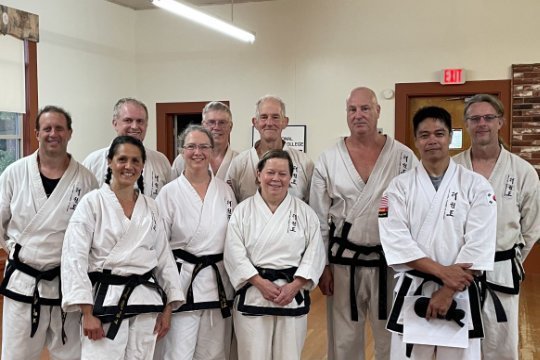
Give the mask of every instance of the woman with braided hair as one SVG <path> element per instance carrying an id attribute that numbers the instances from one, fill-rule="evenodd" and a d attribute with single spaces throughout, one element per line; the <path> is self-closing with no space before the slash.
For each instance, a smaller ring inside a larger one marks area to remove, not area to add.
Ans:
<path id="1" fill-rule="evenodd" d="M 169 329 L 172 310 L 183 303 L 184 297 L 178 286 L 179 276 L 165 234 L 155 201 L 143 194 L 142 171 L 146 157 L 144 146 L 139 140 L 128 136 L 119 136 L 113 142 L 109 150 L 106 183 L 98 190 L 94 190 L 82 199 L 74 213 L 66 232 L 62 258 L 62 275 L 63 309 L 67 312 L 82 311 L 82 359 L 152 359 L 156 340 L 164 336 Z M 137 181 L 139 189 L 133 188 Z"/>

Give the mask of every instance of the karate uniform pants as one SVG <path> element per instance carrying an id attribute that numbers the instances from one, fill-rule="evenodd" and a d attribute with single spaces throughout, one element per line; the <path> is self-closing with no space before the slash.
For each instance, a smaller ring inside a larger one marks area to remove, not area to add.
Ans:
<path id="1" fill-rule="evenodd" d="M 406 345 L 402 339 L 402 335 L 393 332 L 392 336 L 390 360 L 395 360 L 457 360 L 481 360 L 481 346 L 480 339 L 470 339 L 468 348 L 461 348 L 437 346 L 414 344 L 412 353 L 410 359 L 406 355 Z M 499 358 L 495 357 L 494 360 Z"/>
<path id="2" fill-rule="evenodd" d="M 501 301 L 507 317 L 507 322 L 498 323 L 496 317 L 492 299 L 490 295 L 487 296 L 482 312 L 484 327 L 485 337 L 482 341 L 482 354 L 484 359 L 511 360 L 519 359 L 518 349 L 519 335 L 518 323 L 519 317 L 519 295 L 513 295 L 496 292 Z"/>
<path id="3" fill-rule="evenodd" d="M 113 340 L 105 337 L 99 340 L 90 340 L 87 336 L 82 336 L 82 360 L 151 360 L 153 357 L 157 336 L 154 332 L 157 317 L 158 313 L 149 313 L 134 316 L 123 320 L 117 334 Z M 103 327 L 106 335 L 110 324 L 104 324 Z"/>
<path id="4" fill-rule="evenodd" d="M 234 327 L 237 339 L 239 360 L 300 360 L 302 351 L 304 344 L 307 331 L 307 315 L 297 317 L 283 316 L 246 316 L 234 309 L 233 314 Z"/>
<path id="5" fill-rule="evenodd" d="M 391 338 L 391 334 L 386 328 L 386 320 L 379 320 L 379 269 L 374 267 L 355 267 L 355 290 L 358 313 L 358 322 L 351 321 L 350 288 L 350 266 L 331 264 L 334 281 L 334 295 L 327 297 L 328 360 L 364 360 L 365 356 L 365 322 L 369 320 L 373 335 L 375 346 L 375 360 L 389 360 Z M 388 268 L 387 285 L 387 314 L 390 312 L 393 288 L 392 271 Z"/>
<path id="6" fill-rule="evenodd" d="M 157 343 L 154 360 L 228 360 L 231 342 L 232 326 L 232 321 L 231 317 L 224 319 L 219 309 L 211 309 L 207 310 L 199 310 L 174 313 L 172 316 L 171 328 L 168 334 Z"/>
<path id="7" fill-rule="evenodd" d="M 2 337 L 2 360 L 39 360 L 44 347 L 48 348 L 51 360 L 71 360 L 80 359 L 81 348 L 80 333 L 80 312 L 67 313 L 64 327 L 67 338 L 66 344 L 62 344 L 62 322 L 60 306 L 51 306 L 41 305 L 40 312 L 39 326 L 34 336 L 30 338 L 31 328 L 31 304 L 19 302 L 4 296 L 3 306 Z"/>

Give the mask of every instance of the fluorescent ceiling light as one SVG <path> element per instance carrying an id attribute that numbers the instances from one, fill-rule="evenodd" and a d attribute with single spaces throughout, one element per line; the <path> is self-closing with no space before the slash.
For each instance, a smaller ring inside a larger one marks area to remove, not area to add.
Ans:
<path id="1" fill-rule="evenodd" d="M 151 0 L 154 5 L 174 13 L 178 15 L 213 29 L 245 42 L 252 43 L 256 40 L 254 34 L 239 28 L 231 24 L 181 3 L 173 0 Z"/>

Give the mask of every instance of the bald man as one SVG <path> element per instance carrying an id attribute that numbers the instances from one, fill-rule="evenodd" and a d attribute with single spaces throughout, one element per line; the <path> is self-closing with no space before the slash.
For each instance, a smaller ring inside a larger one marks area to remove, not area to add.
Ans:
<path id="1" fill-rule="evenodd" d="M 413 152 L 407 147 L 386 135 L 378 134 L 377 123 L 381 111 L 375 94 L 370 88 L 360 87 L 352 90 L 346 101 L 347 122 L 351 134 L 339 140 L 337 144 L 323 153 L 316 164 L 311 183 L 310 204 L 319 216 L 323 238 L 328 252 L 328 262 L 319 283 L 322 293 L 328 296 L 328 360 L 364 360 L 364 338 L 365 320 L 370 319 L 375 341 L 375 355 L 378 360 L 389 358 L 390 334 L 385 328 L 392 291 L 390 271 L 387 267 L 379 238 L 378 221 L 378 207 L 381 196 L 391 179 L 415 166 L 418 162 Z"/>

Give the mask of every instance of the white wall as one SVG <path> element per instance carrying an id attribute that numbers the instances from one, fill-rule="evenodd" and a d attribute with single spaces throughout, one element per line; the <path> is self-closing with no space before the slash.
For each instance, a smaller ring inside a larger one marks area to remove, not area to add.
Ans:
<path id="1" fill-rule="evenodd" d="M 283 97 L 288 106 L 287 111 L 292 123 L 308 125 L 308 152 L 314 159 L 339 136 L 347 134 L 345 118 L 345 99 L 351 88 L 360 85 L 372 87 L 378 94 L 400 82 L 438 81 L 438 70 L 450 67 L 462 67 L 468 69 L 468 80 L 508 79 L 512 63 L 539 62 L 537 15 L 540 11 L 540 2 L 533 0 L 511 2 L 504 0 L 458 0 L 447 3 L 433 0 L 398 1 L 331 0 L 279 0 L 268 2 L 235 5 L 235 23 L 256 32 L 257 40 L 253 45 L 245 45 L 157 10 L 137 12 L 137 92 L 147 103 L 177 101 L 198 101 L 214 99 L 230 99 L 235 122 L 232 140 L 234 147 L 241 150 L 250 146 L 250 121 L 257 98 L 267 93 L 274 93 Z M 394 129 L 394 100 L 380 100 L 382 111 L 380 125 L 391 135 Z M 228 19 L 230 6 L 212 6 L 204 9 Z"/>
<path id="2" fill-rule="evenodd" d="M 509 79 L 511 64 L 540 62 L 537 22 L 540 4 L 539 0 L 456 0 L 449 2 L 426 0 L 404 1 L 330 0 L 281 0 L 235 5 L 235 23 L 257 33 L 257 39 L 254 45 L 243 44 L 157 9 L 136 12 L 99 0 L 0 0 L 2 4 L 32 12 L 40 16 L 41 40 L 38 47 L 39 104 L 58 103 L 73 112 L 75 131 L 70 150 L 80 159 L 92 149 L 107 145 L 114 134 L 110 125 L 112 105 L 117 98 L 132 95 L 140 98 L 149 105 L 151 124 L 145 143 L 155 148 L 155 102 L 230 100 L 235 122 L 232 139 L 234 148 L 241 150 L 251 145 L 250 122 L 257 98 L 270 92 L 285 99 L 291 123 L 308 125 L 308 152 L 314 159 L 339 136 L 347 134 L 344 109 L 346 97 L 351 88 L 361 85 L 372 87 L 378 94 L 400 82 L 438 81 L 437 72 L 446 67 L 462 67 L 468 69 L 468 80 Z M 394 101 L 379 99 L 382 107 L 380 124 L 388 134 L 394 134 Z M 230 6 L 208 6 L 203 10 L 230 19 Z"/>
<path id="3" fill-rule="evenodd" d="M 62 106 L 72 114 L 74 133 L 68 150 L 80 161 L 92 150 L 107 146 L 115 135 L 111 125 L 113 105 L 118 97 L 135 96 L 136 75 L 135 70 L 135 43 L 134 32 L 136 17 L 134 11 L 99 0 L 49 0 L 45 1 L 19 0 L 0 0 L 1 4 L 39 15 L 40 39 L 38 46 L 38 98 L 40 107 L 50 104 Z"/>

